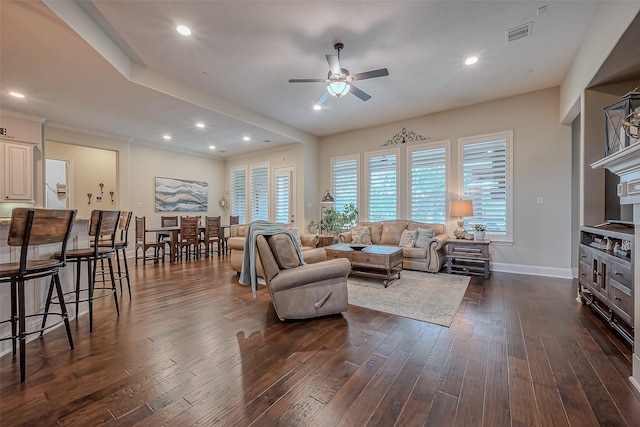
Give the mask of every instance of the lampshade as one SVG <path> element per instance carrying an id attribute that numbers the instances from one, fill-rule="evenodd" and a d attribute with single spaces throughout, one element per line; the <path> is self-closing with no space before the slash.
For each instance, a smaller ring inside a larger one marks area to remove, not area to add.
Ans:
<path id="1" fill-rule="evenodd" d="M 329 192 L 329 190 L 326 190 L 323 196 L 321 203 L 334 203 L 335 201 L 334 199 Z"/>
<path id="2" fill-rule="evenodd" d="M 469 216 L 473 216 L 473 206 L 471 200 L 452 200 L 450 206 L 450 215 L 460 217 Z"/>
<path id="3" fill-rule="evenodd" d="M 348 93 L 350 89 L 350 85 L 348 83 L 340 81 L 336 81 L 329 83 L 327 87 L 327 91 L 332 95 L 338 97 L 344 96 Z"/>

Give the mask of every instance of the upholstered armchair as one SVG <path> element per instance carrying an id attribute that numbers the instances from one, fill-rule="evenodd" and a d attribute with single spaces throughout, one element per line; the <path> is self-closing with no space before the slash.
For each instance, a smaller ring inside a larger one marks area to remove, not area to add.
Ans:
<path id="1" fill-rule="evenodd" d="M 306 264 L 301 264 L 297 251 L 290 237 L 286 234 L 278 234 L 271 236 L 258 235 L 256 240 L 258 252 L 264 272 L 264 278 L 272 299 L 273 305 L 280 320 L 291 319 L 303 319 L 334 314 L 347 311 L 348 305 L 347 277 L 351 270 L 350 262 L 345 259 L 335 259 Z"/>

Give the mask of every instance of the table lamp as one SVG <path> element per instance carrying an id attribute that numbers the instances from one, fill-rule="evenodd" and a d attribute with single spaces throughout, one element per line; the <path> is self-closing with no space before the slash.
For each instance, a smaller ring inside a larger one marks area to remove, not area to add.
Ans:
<path id="1" fill-rule="evenodd" d="M 473 206 L 471 200 L 452 200 L 450 206 L 450 216 L 458 216 L 458 228 L 455 230 L 454 234 L 457 239 L 463 239 L 465 236 L 464 221 L 463 217 L 468 216 L 473 216 Z"/>
<path id="2" fill-rule="evenodd" d="M 320 230 L 320 234 L 322 234 L 324 230 L 323 229 L 324 221 L 323 221 L 325 209 L 325 205 L 335 203 L 335 199 L 333 197 L 329 192 L 329 190 L 326 190 L 321 201 L 321 213 Z"/>

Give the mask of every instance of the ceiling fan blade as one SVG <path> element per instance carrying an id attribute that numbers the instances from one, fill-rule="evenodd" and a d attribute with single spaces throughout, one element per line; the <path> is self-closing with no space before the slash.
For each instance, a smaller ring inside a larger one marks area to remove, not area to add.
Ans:
<path id="1" fill-rule="evenodd" d="M 330 82 L 329 80 L 325 79 L 289 79 L 289 83 L 299 83 L 318 82 L 323 82 L 327 83 Z"/>
<path id="2" fill-rule="evenodd" d="M 379 69 L 361 73 L 353 74 L 350 76 L 353 81 L 368 79 L 390 75 L 386 67 L 381 69 Z"/>
<path id="3" fill-rule="evenodd" d="M 352 84 L 351 85 L 350 92 L 359 98 L 363 101 L 366 101 L 368 100 L 372 97 Z"/>
<path id="4" fill-rule="evenodd" d="M 338 56 L 334 55 L 325 55 L 331 71 L 332 75 L 339 75 L 341 74 L 341 70 L 339 62 Z"/>
<path id="5" fill-rule="evenodd" d="M 315 104 L 317 105 L 321 105 L 322 104 L 327 100 L 329 95 L 330 95 L 328 91 L 325 90 L 321 97 L 317 100 Z"/>

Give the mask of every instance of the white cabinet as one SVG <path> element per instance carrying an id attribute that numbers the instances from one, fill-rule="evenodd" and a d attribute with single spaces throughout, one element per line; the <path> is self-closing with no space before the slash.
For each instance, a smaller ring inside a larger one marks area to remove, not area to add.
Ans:
<path id="1" fill-rule="evenodd" d="M 33 152 L 34 144 L 26 142 L 0 140 L 0 158 L 2 166 L 2 173 L 0 177 L 2 181 L 0 187 L 2 201 L 33 201 Z"/>

